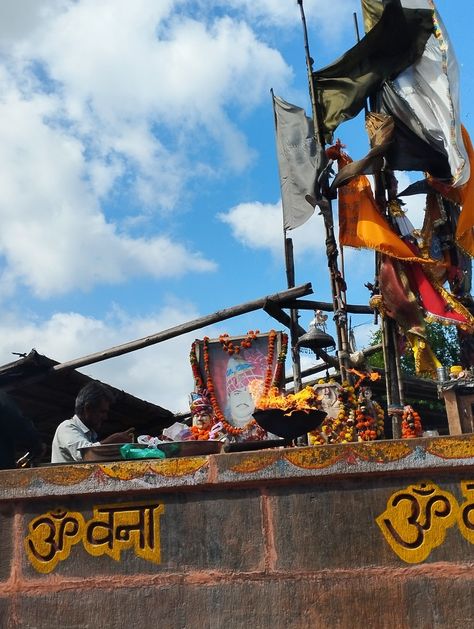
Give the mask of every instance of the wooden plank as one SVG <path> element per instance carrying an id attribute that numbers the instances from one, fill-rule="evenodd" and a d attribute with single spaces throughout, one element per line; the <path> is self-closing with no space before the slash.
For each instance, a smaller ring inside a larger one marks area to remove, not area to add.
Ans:
<path id="1" fill-rule="evenodd" d="M 461 435 L 463 431 L 459 409 L 457 396 L 455 391 L 451 389 L 452 390 L 446 390 L 443 392 L 443 396 L 445 403 L 447 413 L 449 430 L 449 435 Z"/>

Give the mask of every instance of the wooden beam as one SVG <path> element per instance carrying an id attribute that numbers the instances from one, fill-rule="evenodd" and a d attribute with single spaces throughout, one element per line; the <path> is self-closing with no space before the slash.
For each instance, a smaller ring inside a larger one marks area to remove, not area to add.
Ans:
<path id="1" fill-rule="evenodd" d="M 263 310 L 284 326 L 290 329 L 292 324 L 291 318 L 288 314 L 283 311 L 279 305 L 272 300 L 268 299 L 263 306 Z M 301 325 L 297 324 L 298 337 L 306 333 L 306 331 Z"/>
<path id="2" fill-rule="evenodd" d="M 309 300 L 301 299 L 296 300 L 289 300 L 280 304 L 281 307 L 286 308 L 294 308 L 304 310 L 321 310 L 327 312 L 333 312 L 333 305 L 332 303 Z M 356 305 L 346 304 L 345 309 L 348 313 L 355 314 L 373 314 L 374 310 L 368 305 Z"/>
<path id="3" fill-rule="evenodd" d="M 16 388 L 41 379 L 46 376 L 56 373 L 79 368 L 132 352 L 207 326 L 236 316 L 263 308 L 267 300 L 278 304 L 283 301 L 311 294 L 313 293 L 311 282 L 302 285 L 252 301 L 233 306 L 148 336 L 113 347 L 102 351 L 69 361 L 58 364 L 40 374 L 17 381 L 12 385 L 4 385 L 2 389 L 7 390 L 13 386 Z"/>

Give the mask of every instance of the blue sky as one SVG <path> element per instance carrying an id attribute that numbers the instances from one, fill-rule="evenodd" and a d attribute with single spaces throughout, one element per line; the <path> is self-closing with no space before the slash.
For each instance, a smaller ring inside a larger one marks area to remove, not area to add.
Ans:
<path id="1" fill-rule="evenodd" d="M 12 352 L 28 352 L 32 347 L 56 360 L 66 361 L 171 327 L 214 311 L 286 289 L 280 196 L 270 89 L 287 100 L 309 109 L 305 61 L 299 10 L 296 0 L 53 0 L 3 0 L 0 11 L 0 364 L 13 360 Z M 193 338 L 282 327 L 262 311 L 239 317 L 162 344 L 83 369 L 87 373 L 175 411 L 185 410 L 192 381 L 187 355 Z M 353 11 L 360 12 L 358 0 L 305 0 L 311 50 L 317 68 L 330 62 L 354 44 Z M 439 0 L 436 5 L 450 33 L 461 69 L 462 120 L 472 135 L 474 123 L 474 70 L 472 66 L 474 2 Z M 293 231 L 297 283 L 313 282 L 314 299 L 330 301 L 321 216 L 316 215 L 304 226 Z M 373 279 L 373 260 L 370 252 L 344 251 L 350 303 L 368 303 L 364 283 Z M 337 133 L 353 157 L 361 157 L 368 149 L 361 118 L 341 126 Z M 372 329 L 370 316 L 354 319 L 360 348 L 366 343 Z M 423 200 L 414 197 L 407 211 L 415 225 L 422 219 Z M 303 311 L 301 322 L 306 328 L 312 313 Z"/>

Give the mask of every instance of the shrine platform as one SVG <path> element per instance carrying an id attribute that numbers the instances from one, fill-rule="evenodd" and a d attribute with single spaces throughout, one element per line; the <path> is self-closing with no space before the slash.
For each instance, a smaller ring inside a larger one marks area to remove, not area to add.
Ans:
<path id="1" fill-rule="evenodd" d="M 474 434 L 458 436 L 268 450 L 175 459 L 51 466 L 0 472 L 0 626 L 9 628 L 164 627 L 188 629 L 256 627 L 260 629 L 341 628 L 463 628 L 474 624 Z"/>

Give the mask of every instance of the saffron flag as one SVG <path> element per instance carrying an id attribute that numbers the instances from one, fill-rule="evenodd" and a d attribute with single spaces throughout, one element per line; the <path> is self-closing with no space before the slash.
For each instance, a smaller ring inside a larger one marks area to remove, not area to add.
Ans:
<path id="1" fill-rule="evenodd" d="M 361 174 L 339 188 L 339 238 L 341 245 L 359 248 L 370 248 L 399 259 L 424 263 L 432 263 L 434 261 L 418 257 L 390 226 L 386 220 L 379 211 L 376 204 L 368 178 Z M 339 169 L 351 162 L 349 155 L 341 152 L 338 159 Z"/>
<path id="2" fill-rule="evenodd" d="M 462 208 L 459 218 L 456 230 L 456 242 L 461 249 L 470 255 L 474 257 L 474 149 L 468 133 L 466 129 L 462 126 L 462 133 L 470 164 L 470 169 L 471 175 L 467 183 L 459 191 Z"/>
<path id="3" fill-rule="evenodd" d="M 356 116 L 362 109 L 367 98 L 379 91 L 384 81 L 394 77 L 411 65 L 420 57 L 433 30 L 432 10 L 402 9 L 399 0 L 389 0 L 386 4 L 380 19 L 361 41 L 334 63 L 313 73 L 313 79 L 316 95 L 321 109 L 323 130 L 327 143 L 331 142 L 333 132 L 340 123 Z"/>
<path id="4" fill-rule="evenodd" d="M 395 142 L 387 158 L 391 168 L 401 170 L 423 170 L 438 178 L 451 177 L 454 186 L 462 186 L 468 181 L 470 172 L 469 162 L 462 138 L 459 108 L 459 70 L 455 53 L 445 27 L 431 0 L 400 0 L 404 10 L 413 9 L 431 12 L 432 32 L 421 55 L 408 67 L 384 84 L 382 90 L 382 111 L 394 116 L 396 128 Z M 383 4 L 382 0 L 363 0 L 364 27 L 376 29 L 381 20 L 377 21 Z"/>
<path id="5" fill-rule="evenodd" d="M 284 225 L 285 230 L 291 230 L 303 224 L 310 218 L 314 211 L 314 206 L 309 203 L 305 197 L 315 197 L 315 188 L 319 166 L 321 161 L 321 152 L 315 137 L 313 121 L 306 116 L 304 109 L 291 104 L 272 94 L 275 117 L 277 151 L 281 188 Z"/>
<path id="6" fill-rule="evenodd" d="M 471 174 L 467 183 L 460 187 L 449 185 L 434 178 L 430 177 L 426 180 L 427 184 L 447 199 L 463 207 L 462 208 L 457 223 L 455 235 L 456 244 L 466 253 L 474 258 L 474 149 L 469 134 L 463 125 L 461 125 L 462 136 L 468 159 L 470 165 L 469 168 Z"/>

